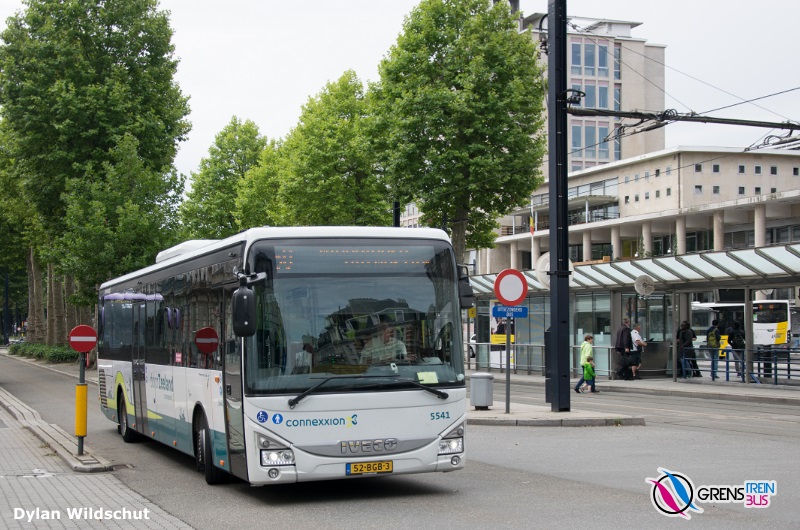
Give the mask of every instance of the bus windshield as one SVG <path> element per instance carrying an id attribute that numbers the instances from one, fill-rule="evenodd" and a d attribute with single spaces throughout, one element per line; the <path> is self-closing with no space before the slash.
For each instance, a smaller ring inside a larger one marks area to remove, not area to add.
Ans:
<path id="1" fill-rule="evenodd" d="M 456 267 L 451 248 L 445 241 L 425 240 L 376 240 L 366 239 L 330 240 L 299 239 L 279 242 L 259 241 L 251 248 L 249 264 L 252 271 L 266 274 L 266 279 L 254 286 L 258 314 L 256 335 L 246 340 L 244 367 L 245 394 L 262 395 L 301 392 L 330 377 L 315 393 L 369 390 L 393 390 L 418 386 L 464 386 L 464 380 Z"/>

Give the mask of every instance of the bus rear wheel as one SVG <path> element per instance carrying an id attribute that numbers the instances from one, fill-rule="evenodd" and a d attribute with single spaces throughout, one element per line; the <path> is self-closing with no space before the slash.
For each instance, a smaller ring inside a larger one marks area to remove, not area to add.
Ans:
<path id="1" fill-rule="evenodd" d="M 129 443 L 136 441 L 136 433 L 130 427 L 128 423 L 127 408 L 126 402 L 123 394 L 120 390 L 118 397 L 117 404 L 118 426 L 118 431 L 121 435 L 124 442 Z"/>

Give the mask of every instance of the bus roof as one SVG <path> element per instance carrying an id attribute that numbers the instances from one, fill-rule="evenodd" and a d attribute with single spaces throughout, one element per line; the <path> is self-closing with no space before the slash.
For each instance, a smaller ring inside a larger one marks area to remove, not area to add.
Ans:
<path id="1" fill-rule="evenodd" d="M 373 238 L 384 239 L 425 239 L 451 242 L 444 230 L 429 228 L 366 227 L 356 226 L 314 226 L 312 227 L 259 227 L 246 230 L 225 239 L 215 240 L 190 240 L 159 252 L 155 264 L 105 282 L 100 287 L 101 291 L 111 286 L 194 258 L 211 252 L 238 244 L 245 244 L 247 249 L 254 241 L 268 239 L 298 239 L 302 238 L 357 239 Z"/>

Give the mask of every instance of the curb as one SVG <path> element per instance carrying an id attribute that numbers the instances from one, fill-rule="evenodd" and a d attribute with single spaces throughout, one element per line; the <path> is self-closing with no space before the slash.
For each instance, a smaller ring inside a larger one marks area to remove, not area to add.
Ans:
<path id="1" fill-rule="evenodd" d="M 91 453 L 84 445 L 84 455 L 78 455 L 77 440 L 58 426 L 44 422 L 38 412 L 34 410 L 0 387 L 0 405 L 12 415 L 23 427 L 31 432 L 41 441 L 56 452 L 59 456 L 73 471 L 87 473 L 113 471 L 113 465 L 109 461 Z"/>
<path id="2" fill-rule="evenodd" d="M 617 427 L 622 426 L 646 426 L 644 418 L 635 417 L 610 419 L 608 418 L 586 418 L 564 419 L 513 419 L 481 418 L 471 419 L 467 418 L 467 425 L 504 426 L 539 427 L 596 427 L 613 426 Z"/>

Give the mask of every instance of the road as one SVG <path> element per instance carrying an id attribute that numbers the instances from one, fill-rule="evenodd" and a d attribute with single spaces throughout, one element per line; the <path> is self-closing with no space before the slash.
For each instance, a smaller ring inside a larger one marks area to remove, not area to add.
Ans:
<path id="1" fill-rule="evenodd" d="M 153 442 L 123 444 L 114 425 L 101 415 L 94 399 L 90 399 L 87 447 L 122 467 L 114 472 L 125 485 L 196 528 L 333 528 L 495 528 L 570 527 L 659 528 L 676 524 L 654 510 L 645 478 L 658 476 L 658 466 L 690 476 L 695 484 L 740 484 L 749 479 L 776 480 L 779 492 L 768 509 L 756 510 L 733 504 L 704 504 L 705 512 L 691 518 L 703 528 L 796 527 L 796 507 L 800 502 L 800 468 L 796 457 L 798 436 L 797 411 L 756 404 L 736 403 L 734 409 L 714 401 L 632 395 L 615 395 L 610 392 L 592 396 L 574 396 L 583 406 L 646 415 L 648 427 L 547 428 L 469 426 L 467 439 L 468 463 L 466 470 L 451 474 L 419 475 L 255 488 L 237 481 L 210 488 L 194 470 L 193 459 Z M 45 420 L 73 432 L 75 379 L 12 359 L 0 356 L 0 385 L 38 411 Z M 513 400 L 542 403 L 541 389 L 522 387 L 512 389 Z"/>

